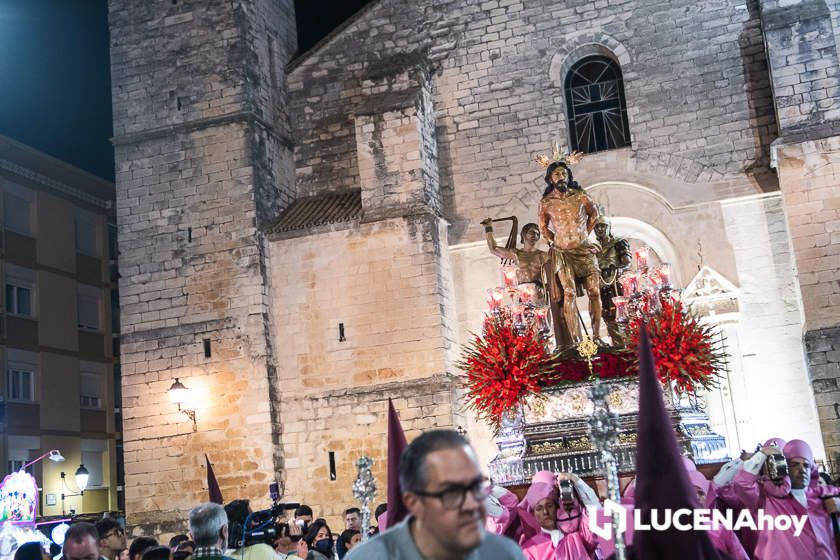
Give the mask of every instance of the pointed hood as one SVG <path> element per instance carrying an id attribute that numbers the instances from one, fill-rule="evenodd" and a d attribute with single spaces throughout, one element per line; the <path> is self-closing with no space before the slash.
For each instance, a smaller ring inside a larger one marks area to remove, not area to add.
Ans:
<path id="1" fill-rule="evenodd" d="M 399 468 L 400 456 L 407 446 L 407 441 L 399 417 L 390 397 L 388 403 L 388 455 L 387 504 L 386 527 L 380 526 L 380 530 L 395 525 L 407 516 L 408 512 L 402 500 L 402 493 L 399 481 Z"/>
<path id="2" fill-rule="evenodd" d="M 207 482 L 209 497 L 209 502 L 220 504 L 223 504 L 223 497 L 215 475 L 214 471 L 207 455 L 205 455 L 207 474 Z"/>
<path id="3" fill-rule="evenodd" d="M 650 522 L 650 509 L 659 509 L 658 518 L 663 519 L 665 509 L 695 508 L 696 494 L 681 455 L 670 417 L 665 407 L 662 396 L 662 388 L 656 376 L 647 328 L 643 326 L 641 330 L 639 353 L 639 403 L 635 508 L 641 511 L 642 519 Z M 637 558 L 651 559 L 717 560 L 721 557 L 713 546 L 707 534 L 701 531 L 681 531 L 671 528 L 664 531 L 636 531 L 634 541 Z"/>

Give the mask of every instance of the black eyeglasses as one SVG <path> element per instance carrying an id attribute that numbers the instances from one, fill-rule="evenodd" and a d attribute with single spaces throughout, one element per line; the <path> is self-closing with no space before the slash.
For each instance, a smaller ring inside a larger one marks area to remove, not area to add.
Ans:
<path id="1" fill-rule="evenodd" d="M 439 499 L 444 509 L 451 510 L 456 510 L 462 507 L 466 499 L 467 494 L 470 493 L 476 501 L 483 502 L 490 495 L 491 485 L 483 476 L 479 476 L 473 481 L 467 485 L 455 484 L 451 484 L 441 491 L 435 492 L 429 492 L 414 490 L 412 492 L 420 496 L 427 497 L 431 497 Z"/>

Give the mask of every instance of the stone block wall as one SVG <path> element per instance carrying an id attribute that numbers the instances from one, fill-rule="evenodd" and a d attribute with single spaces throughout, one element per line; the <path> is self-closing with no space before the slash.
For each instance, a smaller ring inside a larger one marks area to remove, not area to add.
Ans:
<path id="1" fill-rule="evenodd" d="M 356 115 L 355 130 L 360 185 L 362 185 L 362 203 L 366 222 L 387 216 L 404 215 L 419 212 L 431 212 L 439 216 L 443 210 L 438 179 L 438 156 L 430 92 L 425 84 L 419 87 L 406 90 L 389 91 L 386 95 L 375 95 L 368 100 L 368 112 Z M 404 99 L 399 107 L 394 107 L 388 99 L 396 94 Z"/>
<path id="2" fill-rule="evenodd" d="M 378 489 L 374 504 L 387 502 L 387 425 L 388 399 L 392 398 L 409 442 L 423 431 L 434 428 L 457 428 L 465 424 L 455 407 L 457 380 L 448 375 L 436 375 L 421 379 L 304 393 L 288 392 L 284 398 L 292 403 L 284 414 L 283 446 L 286 453 L 287 474 L 285 492 L 288 499 L 312 505 L 315 516 L 324 516 L 332 528 L 343 527 L 342 513 L 347 507 L 358 506 L 352 495 L 352 485 L 357 475 L 356 460 L 365 454 L 375 460 L 373 471 Z M 331 478 L 329 470 L 329 452 L 335 453 L 335 479 Z"/>
<path id="3" fill-rule="evenodd" d="M 293 188 L 283 68 L 295 46 L 293 3 L 248 0 L 234 4 L 217 1 L 197 7 L 190 3 L 110 3 L 111 42 L 121 303 L 123 404 L 127 522 L 139 533 L 161 534 L 185 528 L 187 511 L 207 498 L 204 453 L 210 455 L 225 499 L 250 498 L 265 504 L 269 482 L 283 478 L 275 377 L 270 318 L 267 243 L 258 228 L 292 200 Z M 196 410 L 196 430 L 166 395 L 176 377 L 190 389 L 190 400 L 184 407 Z"/>
<path id="4" fill-rule="evenodd" d="M 726 234 L 733 247 L 737 270 L 740 316 L 738 331 L 740 355 L 731 357 L 731 361 L 740 360 L 748 393 L 734 403 L 736 414 L 750 421 L 744 432 L 744 446 L 762 442 L 771 437 L 798 438 L 811 442 L 816 458 L 825 458 L 813 393 L 809 390 L 809 376 L 802 350 L 803 306 L 796 275 L 796 261 L 798 255 L 785 219 L 785 206 L 779 192 L 758 197 L 722 202 Z"/>
<path id="5" fill-rule="evenodd" d="M 761 0 L 761 16 L 767 47 L 779 126 L 782 133 L 840 119 L 840 69 L 835 36 L 828 4 L 823 0 L 807 0 L 793 3 L 776 0 Z"/>
<path id="6" fill-rule="evenodd" d="M 496 0 L 465 5 L 445 0 L 430 0 L 410 4 L 384 0 L 368 6 L 342 31 L 292 65 L 289 78 L 300 192 L 357 187 L 360 181 L 353 141 L 355 117 L 367 105 L 366 79 L 396 81 L 410 69 L 427 64 L 431 66 L 440 168 L 440 181 L 454 244 L 481 238 L 480 218 L 503 215 L 525 198 L 528 213 L 542 190 L 541 170 L 532 163 L 535 153 L 549 148 L 552 138 L 567 144 L 563 69 L 596 46 L 617 56 L 623 69 L 633 149 L 592 155 L 584 166 L 605 164 L 612 179 L 632 180 L 655 188 L 677 205 L 776 188 L 766 163 L 775 122 L 757 9 L 753 3 L 673 3 L 657 6 L 642 2 L 626 2 L 597 8 L 586 5 Z"/>
<path id="7" fill-rule="evenodd" d="M 837 427 L 840 422 L 840 366 L 840 327 L 830 327 L 808 331 L 805 335 L 805 340 L 811 383 L 814 389 L 817 405 L 822 427 L 824 442 L 830 466 L 829 472 L 836 474 L 840 471 L 840 434 Z"/>
<path id="8" fill-rule="evenodd" d="M 795 253 L 799 284 L 804 305 L 804 338 L 812 385 L 820 418 L 825 446 L 831 460 L 837 462 L 840 458 L 840 430 L 836 404 L 840 402 L 840 359 L 835 349 L 840 341 L 837 334 L 840 321 L 840 137 L 834 136 L 816 140 L 782 143 L 777 146 L 778 167 L 788 223 Z"/>
<path id="9" fill-rule="evenodd" d="M 273 309 L 277 333 L 278 379 L 287 390 L 324 389 L 375 384 L 389 381 L 427 377 L 449 371 L 455 335 L 447 318 L 453 307 L 451 288 L 447 281 L 449 264 L 438 256 L 446 240 L 445 226 L 427 215 L 362 224 L 346 230 L 272 242 L 273 301 L 284 302 Z M 339 341 L 339 322 L 344 325 L 345 341 Z"/>
<path id="10" fill-rule="evenodd" d="M 385 497 L 382 460 L 386 451 L 387 397 L 394 397 L 407 429 L 418 430 L 455 425 L 458 408 L 451 371 L 455 349 L 454 306 L 450 275 L 445 222 L 428 214 L 348 225 L 346 229 L 271 242 L 273 321 L 276 328 L 275 344 L 278 367 L 278 390 L 282 395 L 284 461 L 287 467 L 286 492 L 289 497 L 329 508 L 323 515 L 336 516 L 352 502 L 352 463 L 363 450 L 377 458 L 380 493 Z M 338 483 L 311 484 L 313 480 L 325 481 L 326 457 L 330 449 L 341 455 Z M 340 323 L 346 340 L 340 340 Z"/>
<path id="11" fill-rule="evenodd" d="M 284 66 L 295 51 L 296 39 L 293 4 L 289 1 L 245 0 L 234 5 L 224 0 L 209 0 L 200 6 L 187 2 L 146 2 L 136 3 L 111 0 L 109 7 L 110 43 L 114 134 L 117 138 L 141 132 L 146 132 L 173 125 L 184 125 L 207 119 L 229 119 L 246 113 L 263 119 L 283 135 L 287 135 L 286 88 Z"/>
<path id="12" fill-rule="evenodd" d="M 793 245 L 796 252 L 796 261 L 805 309 L 805 323 L 808 331 L 837 325 L 840 320 L 840 242 L 840 137 L 829 137 L 821 140 L 782 144 L 777 148 L 779 173 Z"/>

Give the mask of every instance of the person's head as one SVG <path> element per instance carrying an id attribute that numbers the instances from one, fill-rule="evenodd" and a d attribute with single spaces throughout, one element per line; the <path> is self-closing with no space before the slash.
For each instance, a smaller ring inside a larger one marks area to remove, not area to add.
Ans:
<path id="1" fill-rule="evenodd" d="M 308 549 L 315 550 L 328 557 L 332 557 L 333 539 L 331 531 L 325 521 L 319 519 L 312 523 L 303 539 L 306 542 Z"/>
<path id="2" fill-rule="evenodd" d="M 532 483 L 529 487 L 523 500 L 524 509 L 533 516 L 533 522 L 523 518 L 523 523 L 527 524 L 532 530 L 537 528 L 532 526 L 534 521 L 538 527 L 549 530 L 556 529 L 558 504 L 558 493 L 554 481 L 548 482 L 545 477 L 535 475 L 532 479 Z"/>
<path id="3" fill-rule="evenodd" d="M 277 524 L 277 533 L 273 543 L 275 551 L 282 554 L 286 554 L 293 551 L 296 547 L 296 543 L 291 534 L 289 523 L 282 522 Z"/>
<path id="4" fill-rule="evenodd" d="M 158 546 L 158 541 L 152 537 L 142 536 L 133 540 L 128 550 L 129 560 L 141 560 L 144 552 L 148 549 Z"/>
<path id="5" fill-rule="evenodd" d="M 170 560 L 171 550 L 166 546 L 155 546 L 145 550 L 142 555 L 142 560 Z"/>
<path id="6" fill-rule="evenodd" d="M 771 437 L 764 443 L 762 447 L 776 447 L 780 451 L 783 449 L 787 442 L 783 439 L 778 437 Z"/>
<path id="7" fill-rule="evenodd" d="M 406 507 L 416 520 L 416 526 L 433 545 L 439 549 L 465 553 L 479 546 L 484 536 L 484 524 L 486 516 L 484 505 L 490 487 L 479 468 L 475 453 L 462 435 L 452 430 L 434 430 L 425 433 L 414 440 L 402 453 L 399 464 L 399 478 Z"/>
<path id="8" fill-rule="evenodd" d="M 228 548 L 232 549 L 236 549 L 242 537 L 244 523 L 247 517 L 252 511 L 250 507 L 249 500 L 245 499 L 238 499 L 232 501 L 223 507 L 227 515 L 229 526 L 229 537 Z"/>
<path id="9" fill-rule="evenodd" d="M 213 547 L 224 549 L 228 538 L 228 520 L 224 508 L 220 505 L 212 502 L 201 504 L 189 512 L 189 530 L 196 547 Z"/>
<path id="10" fill-rule="evenodd" d="M 533 248 L 540 239 L 540 235 L 539 226 L 535 223 L 527 223 L 522 227 L 520 235 L 520 242 L 529 250 Z"/>
<path id="11" fill-rule="evenodd" d="M 296 543 L 296 555 L 301 558 L 306 558 L 309 551 L 309 547 L 304 538 L 300 538 Z"/>
<path id="12" fill-rule="evenodd" d="M 64 560 L 98 560 L 100 556 L 99 543 L 99 534 L 96 528 L 93 524 L 85 522 L 79 522 L 70 526 L 66 533 L 63 548 L 63 554 Z"/>
<path id="13" fill-rule="evenodd" d="M 553 162 L 547 167 L 544 179 L 547 185 L 557 188 L 558 187 L 566 184 L 570 176 L 570 170 L 566 164 L 562 162 Z"/>
<path id="14" fill-rule="evenodd" d="M 313 512 L 310 506 L 303 504 L 294 511 L 295 520 L 302 520 L 308 524 L 312 522 L 313 518 Z"/>
<path id="15" fill-rule="evenodd" d="M 343 544 L 346 550 L 350 550 L 357 544 L 361 541 L 361 534 L 359 530 L 347 529 L 341 533 L 339 539 Z"/>
<path id="16" fill-rule="evenodd" d="M 361 526 L 361 515 L 360 508 L 352 507 L 345 510 L 344 513 L 345 528 L 348 529 L 360 530 Z"/>
<path id="17" fill-rule="evenodd" d="M 547 497 L 539 501 L 534 508 L 534 516 L 540 527 L 548 530 L 552 530 L 556 529 L 557 519 L 557 505 L 556 500 L 551 497 Z"/>
<path id="18" fill-rule="evenodd" d="M 601 241 L 605 240 L 608 238 L 610 230 L 610 226 L 609 222 L 605 216 L 601 215 L 598 218 L 594 227 L 595 234 L 597 239 Z"/>
<path id="19" fill-rule="evenodd" d="M 792 489 L 801 489 L 806 487 L 810 479 L 811 472 L 811 468 L 813 464 L 813 454 L 809 445 L 802 440 L 795 439 L 788 442 L 784 445 L 783 452 L 788 464 L 788 469 Z"/>
<path id="20" fill-rule="evenodd" d="M 51 560 L 51 558 L 40 542 L 27 542 L 18 547 L 14 555 L 14 560 Z"/>
<path id="21" fill-rule="evenodd" d="M 178 544 L 176 546 L 172 551 L 172 555 L 171 556 L 172 560 L 185 560 L 192 555 L 195 549 L 195 543 L 190 540 L 185 540 L 187 541 L 182 541 Z"/>
<path id="22" fill-rule="evenodd" d="M 181 542 L 189 541 L 189 536 L 185 534 L 179 534 L 172 537 L 169 541 L 168 545 L 171 550 L 175 551 Z"/>
<path id="23" fill-rule="evenodd" d="M 374 518 L 377 519 L 384 513 L 387 511 L 387 503 L 380 503 L 376 508 L 374 514 Z"/>
<path id="24" fill-rule="evenodd" d="M 707 501 L 707 497 L 710 487 L 710 482 L 702 473 L 696 470 L 687 472 L 688 477 L 697 495 L 697 507 L 703 508 L 706 507 Z"/>
<path id="25" fill-rule="evenodd" d="M 116 553 L 126 548 L 126 538 L 124 528 L 114 518 L 106 517 L 97 521 L 95 525 L 97 531 L 99 535 L 99 546 L 101 554 L 112 560 Z"/>

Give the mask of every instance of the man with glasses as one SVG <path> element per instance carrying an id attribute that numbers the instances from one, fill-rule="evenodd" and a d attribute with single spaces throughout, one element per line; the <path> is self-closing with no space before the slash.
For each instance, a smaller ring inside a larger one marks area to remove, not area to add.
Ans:
<path id="1" fill-rule="evenodd" d="M 516 543 L 504 537 L 485 532 L 485 503 L 491 487 L 480 471 L 475 454 L 466 439 L 453 430 L 434 430 L 421 435 L 406 448 L 400 459 L 399 476 L 403 500 L 410 514 L 405 520 L 369 541 L 354 548 L 345 558 L 351 560 L 523 560 L 523 555 Z"/>
<path id="2" fill-rule="evenodd" d="M 124 528 L 114 519 L 109 517 L 98 520 L 95 525 L 99 535 L 99 548 L 101 556 L 109 560 L 114 560 L 121 552 L 127 548 Z"/>

